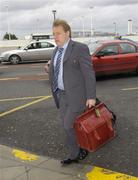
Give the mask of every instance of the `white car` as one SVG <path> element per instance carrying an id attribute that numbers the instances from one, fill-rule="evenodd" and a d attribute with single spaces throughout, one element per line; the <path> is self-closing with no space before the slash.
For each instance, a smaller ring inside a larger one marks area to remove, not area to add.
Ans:
<path id="1" fill-rule="evenodd" d="M 41 40 L 37 41 L 32 41 L 28 44 L 24 46 L 19 48 L 19 49 L 3 52 L 0 56 L 0 61 L 3 62 L 11 62 L 13 64 L 17 64 L 24 61 L 35 61 L 46 60 L 44 61 L 51 59 L 51 56 L 55 47 L 56 47 L 56 44 L 53 42 L 45 40 Z"/>

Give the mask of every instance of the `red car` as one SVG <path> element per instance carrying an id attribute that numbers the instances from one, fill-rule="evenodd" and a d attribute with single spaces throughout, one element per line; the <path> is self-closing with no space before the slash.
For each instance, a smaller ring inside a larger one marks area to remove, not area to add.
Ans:
<path id="1" fill-rule="evenodd" d="M 92 55 L 92 59 L 96 75 L 112 74 L 124 72 L 130 72 L 134 71 L 138 73 L 138 48 L 137 44 L 130 41 L 124 40 L 113 40 L 111 41 L 107 41 L 91 43 L 88 44 L 90 51 Z"/>

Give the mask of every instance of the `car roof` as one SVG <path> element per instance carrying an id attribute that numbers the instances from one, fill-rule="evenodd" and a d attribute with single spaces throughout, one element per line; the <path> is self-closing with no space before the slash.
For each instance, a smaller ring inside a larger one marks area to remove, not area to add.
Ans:
<path id="1" fill-rule="evenodd" d="M 41 40 L 32 40 L 26 44 L 28 45 L 32 43 L 43 42 L 47 42 L 52 44 L 56 46 L 56 44 L 54 40 L 52 39 L 45 39 Z"/>
<path id="2" fill-rule="evenodd" d="M 137 45 L 136 43 L 128 40 L 102 40 L 104 41 L 99 41 L 99 43 L 106 44 L 119 43 L 128 43 L 132 44 Z"/>
<path id="3" fill-rule="evenodd" d="M 41 40 L 33 40 L 29 42 L 52 42 L 53 44 L 54 40 L 50 39 L 43 39 Z"/>

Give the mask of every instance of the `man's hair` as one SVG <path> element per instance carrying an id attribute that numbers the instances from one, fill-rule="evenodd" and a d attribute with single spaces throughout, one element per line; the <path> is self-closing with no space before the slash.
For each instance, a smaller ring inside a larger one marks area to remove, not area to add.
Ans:
<path id="1" fill-rule="evenodd" d="M 52 27 L 62 26 L 65 32 L 69 31 L 69 36 L 71 39 L 71 29 L 69 24 L 64 20 L 60 19 L 56 19 L 53 23 L 53 26 Z"/>

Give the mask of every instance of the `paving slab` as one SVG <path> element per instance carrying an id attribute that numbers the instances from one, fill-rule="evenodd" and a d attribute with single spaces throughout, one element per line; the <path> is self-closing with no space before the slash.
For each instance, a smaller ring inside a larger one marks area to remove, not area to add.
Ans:
<path id="1" fill-rule="evenodd" d="M 16 161 L 11 160 L 11 159 L 0 157 L 0 169 L 14 167 L 23 166 L 22 162 Z"/>
<path id="2" fill-rule="evenodd" d="M 77 164 L 73 164 L 70 166 L 61 166 L 61 165 L 59 160 L 52 159 L 48 157 L 38 156 L 25 151 L 19 150 L 12 148 L 6 146 L 0 145 L 0 180 L 51 180 L 60 180 L 65 179 L 69 180 L 86 179 L 86 175 L 85 177 L 86 172 L 88 172 L 88 167 L 91 168 L 90 166 L 79 163 Z"/>
<path id="3" fill-rule="evenodd" d="M 68 166 L 61 166 L 60 161 L 55 159 L 52 159 L 48 157 L 38 156 L 34 154 L 27 152 L 19 150 L 1 145 L 0 146 L 0 180 L 105 180 L 103 179 L 110 180 L 114 180 L 118 179 L 122 180 L 126 179 L 133 180 L 138 180 L 138 177 L 136 177 L 121 173 L 112 171 L 107 169 L 94 166 L 84 163 L 75 163 Z"/>
<path id="4" fill-rule="evenodd" d="M 16 178 L 17 177 L 23 175 L 25 172 L 25 167 L 23 166 L 20 166 L 16 167 L 12 167 L 4 168 L 0 169 L 0 180 L 15 180 Z"/>
<path id="5" fill-rule="evenodd" d="M 19 177 L 15 180 L 22 180 L 20 179 L 25 180 L 63 180 L 70 177 L 71 180 L 71 177 L 70 176 L 65 174 L 52 171 L 46 170 L 48 169 L 33 168 L 33 169 L 28 171 L 27 173 L 22 176 Z"/>
<path id="6" fill-rule="evenodd" d="M 85 164 L 77 163 L 71 164 L 71 166 L 61 166 L 60 161 L 58 160 L 51 159 L 48 161 L 40 164 L 39 167 L 42 168 L 50 170 L 57 172 L 58 172 L 70 175 L 70 176 L 83 179 L 87 179 L 86 178 L 85 174 L 89 171 L 92 170 L 92 166 L 87 165 L 89 164 Z"/>

